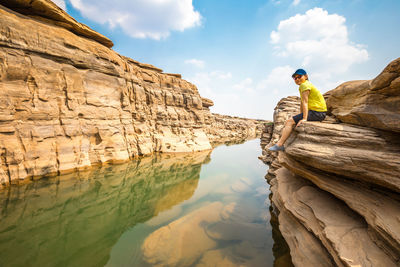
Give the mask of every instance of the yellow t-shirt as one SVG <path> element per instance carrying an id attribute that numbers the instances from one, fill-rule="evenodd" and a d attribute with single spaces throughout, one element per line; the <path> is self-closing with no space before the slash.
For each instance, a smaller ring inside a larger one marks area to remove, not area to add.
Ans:
<path id="1" fill-rule="evenodd" d="M 302 83 L 299 87 L 300 96 L 302 97 L 302 92 L 307 91 L 305 90 L 310 90 L 309 96 L 308 99 L 308 110 L 312 110 L 320 112 L 326 112 L 327 108 L 325 100 L 323 96 L 319 91 L 310 81 L 306 80 L 306 81 Z"/>

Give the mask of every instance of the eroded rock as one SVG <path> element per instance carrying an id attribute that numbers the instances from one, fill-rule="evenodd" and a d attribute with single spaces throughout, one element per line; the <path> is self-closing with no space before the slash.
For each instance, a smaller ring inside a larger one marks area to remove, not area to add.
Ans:
<path id="1" fill-rule="evenodd" d="M 379 248 L 373 241 L 369 235 L 367 223 L 357 214 L 350 209 L 346 204 L 336 199 L 331 195 L 317 188 L 300 177 L 295 176 L 285 168 L 282 168 L 277 171 L 275 195 L 289 212 L 320 240 L 338 266 L 377 266 L 381 264 L 384 266 L 396 266 L 395 262 L 389 259 L 386 253 Z"/>
<path id="2" fill-rule="evenodd" d="M 293 263 L 297 266 L 316 265 L 329 266 L 328 262 L 318 263 L 321 259 L 315 259 L 315 253 L 328 254 L 335 266 L 398 266 L 400 261 L 400 217 L 400 143 L 399 134 L 400 108 L 399 65 L 400 59 L 396 59 L 387 66 L 379 76 L 371 81 L 354 81 L 345 83 L 324 95 L 328 106 L 328 117 L 322 122 L 306 122 L 295 130 L 285 144 L 285 152 L 280 152 L 261 159 L 271 164 L 272 171 L 278 176 L 268 175 L 272 193 L 272 203 L 277 209 L 280 226 L 283 235 L 290 247 Z M 262 135 L 268 137 L 271 133 L 270 129 L 265 129 Z M 288 116 L 289 112 L 281 116 Z"/>
<path id="3" fill-rule="evenodd" d="M 373 190 L 366 186 L 360 186 L 360 184 L 349 181 L 344 182 L 343 178 L 330 174 L 321 171 L 310 167 L 305 167 L 303 164 L 284 155 L 280 155 L 280 160 L 284 166 L 293 172 L 310 181 L 316 185 L 321 189 L 330 193 L 347 204 L 353 210 L 364 218 L 368 225 L 371 237 L 383 250 L 387 252 L 393 260 L 398 262 L 400 258 L 400 199 L 396 199 L 395 195 L 385 194 L 385 192 Z"/>
<path id="4" fill-rule="evenodd" d="M 168 225 L 158 229 L 147 237 L 142 246 L 142 251 L 144 256 L 144 260 L 150 264 L 157 266 L 189 266 L 195 262 L 204 252 L 213 248 L 216 246 L 216 242 L 207 235 L 204 228 L 207 225 L 216 222 L 220 220 L 220 213 L 223 206 L 221 202 L 213 202 L 173 222 Z M 169 245 L 174 243 L 174 247 Z"/>
<path id="5" fill-rule="evenodd" d="M 123 162 L 135 157 L 160 152 L 174 153 L 199 151 L 212 149 L 212 144 L 255 138 L 260 132 L 262 121 L 244 119 L 212 114 L 209 109 L 213 102 L 200 96 L 196 86 L 186 81 L 178 74 L 163 73 L 161 69 L 123 56 L 110 49 L 111 41 L 75 20 L 49 0 L 14 0 L 0 2 L 0 26 L 0 186 L 20 183 L 28 178 L 55 175 L 88 168 L 97 164 Z"/>
<path id="6" fill-rule="evenodd" d="M 334 124 L 315 122 L 306 122 L 301 126 L 297 130 L 286 143 L 285 154 L 298 161 L 308 166 L 314 167 L 326 172 L 336 174 L 354 180 L 362 181 L 400 193 L 400 139 L 398 139 L 398 135 L 360 126 L 354 126 L 347 124 Z"/>
<path id="7" fill-rule="evenodd" d="M 327 106 L 331 113 L 342 122 L 380 129 L 400 133 L 400 57 L 390 63 L 375 79 L 364 81 L 355 81 L 344 83 L 329 92 L 329 97 L 327 102 Z"/>

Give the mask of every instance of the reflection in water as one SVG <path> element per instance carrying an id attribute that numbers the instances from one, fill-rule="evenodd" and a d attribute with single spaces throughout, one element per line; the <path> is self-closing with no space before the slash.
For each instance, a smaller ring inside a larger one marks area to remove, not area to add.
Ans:
<path id="1" fill-rule="evenodd" d="M 170 266 L 291 266 L 289 254 L 279 233 L 277 222 L 268 209 L 268 186 L 263 177 L 267 167 L 257 159 L 259 148 L 258 139 L 236 146 L 220 146 L 214 149 L 210 162 L 210 152 L 172 155 L 156 155 L 121 165 L 105 166 L 91 171 L 41 180 L 29 184 L 0 191 L 0 266 Z"/>
<path id="2" fill-rule="evenodd" d="M 279 225 L 278 216 L 276 215 L 274 210 L 272 206 L 271 205 L 269 209 L 271 214 L 271 218 L 270 223 L 272 227 L 272 235 L 274 242 L 273 248 L 274 260 L 274 266 L 285 267 L 291 267 L 295 266 L 292 263 L 291 259 L 289 246 L 288 246 L 281 233 L 279 230 Z M 272 196 L 272 192 L 269 197 L 271 201 Z"/>
<path id="3" fill-rule="evenodd" d="M 209 161 L 209 152 L 201 152 L 192 154 L 170 155 L 158 155 L 131 162 L 127 164 L 104 167 L 88 172 L 42 180 L 23 186 L 10 188 L 0 192 L 0 266 L 103 266 L 108 262 L 111 249 L 125 231 L 129 228 L 139 223 L 144 222 L 161 212 L 191 197 L 195 191 L 198 184 L 202 164 Z"/>

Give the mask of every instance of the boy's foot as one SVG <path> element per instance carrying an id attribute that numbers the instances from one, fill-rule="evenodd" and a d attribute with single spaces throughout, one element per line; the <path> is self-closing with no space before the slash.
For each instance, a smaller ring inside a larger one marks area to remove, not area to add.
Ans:
<path id="1" fill-rule="evenodd" d="M 268 149 L 270 150 L 268 151 L 284 151 L 284 146 L 279 146 L 276 144 Z"/>

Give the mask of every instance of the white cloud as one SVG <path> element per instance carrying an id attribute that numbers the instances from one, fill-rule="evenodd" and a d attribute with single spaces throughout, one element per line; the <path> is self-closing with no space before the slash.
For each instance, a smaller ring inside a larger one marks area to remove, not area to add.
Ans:
<path id="1" fill-rule="evenodd" d="M 294 82 L 291 76 L 296 69 L 301 67 L 306 69 L 313 84 L 323 93 L 336 87 L 344 80 L 350 80 L 353 65 L 368 60 L 368 52 L 364 47 L 349 40 L 345 17 L 335 14 L 330 14 L 321 8 L 314 8 L 303 14 L 296 15 L 280 22 L 276 30 L 271 33 L 271 43 L 275 46 L 273 53 L 278 56 L 276 65 L 271 68 L 261 80 L 250 76 L 238 78 L 230 73 L 220 71 L 197 73 L 191 80 L 198 88 L 201 95 L 213 100 L 215 105 L 210 109 L 214 112 L 253 118 L 272 119 L 273 110 L 280 99 L 292 95 L 299 96 L 298 87 Z"/>
<path id="2" fill-rule="evenodd" d="M 264 112 L 260 106 L 263 103 L 257 103 L 259 96 L 254 94 L 251 85 L 253 85 L 253 81 L 250 77 L 238 82 L 232 80 L 232 74 L 229 72 L 217 70 L 217 71 L 195 73 L 192 77 L 186 79 L 196 85 L 201 96 L 214 100 L 214 106 L 210 108 L 212 112 L 237 116 L 252 118 L 265 118 Z"/>
<path id="3" fill-rule="evenodd" d="M 270 36 L 276 55 L 284 57 L 289 57 L 294 60 L 300 60 L 302 67 L 316 70 L 316 71 L 330 74 L 339 73 L 345 73 L 351 65 L 367 61 L 369 57 L 367 50 L 361 45 L 355 44 L 349 41 L 347 28 L 345 24 L 346 19 L 342 16 L 335 14 L 329 14 L 326 10 L 319 8 L 309 9 L 305 14 L 298 14 L 280 22 L 277 30 L 271 32 Z"/>
<path id="4" fill-rule="evenodd" d="M 125 33 L 135 38 L 151 38 L 157 40 L 168 37 L 171 31 L 183 31 L 186 29 L 201 25 L 201 14 L 193 9 L 192 0 L 115 0 L 111 2 L 106 0 L 69 0 L 73 7 L 81 12 L 82 15 L 98 23 L 107 24 L 111 27 L 121 27 Z"/>
<path id="5" fill-rule="evenodd" d="M 250 78 L 246 78 L 240 82 L 234 85 L 233 84 L 233 89 L 244 92 L 250 93 L 254 92 L 253 85 L 253 80 Z"/>
<path id="6" fill-rule="evenodd" d="M 291 76 L 295 70 L 292 66 L 287 65 L 285 66 L 279 66 L 275 68 L 269 73 L 265 79 L 258 83 L 257 90 L 262 90 L 268 94 L 272 94 L 279 98 L 287 96 L 297 92 L 293 92 L 293 80 Z"/>
<path id="7" fill-rule="evenodd" d="M 281 4 L 281 1 L 279 0 L 270 0 L 271 3 L 275 5 L 277 5 Z"/>
<path id="8" fill-rule="evenodd" d="M 214 71 L 210 73 L 211 78 L 212 77 L 216 77 L 216 78 L 224 80 L 232 78 L 232 74 L 229 72 L 218 71 Z"/>
<path id="9" fill-rule="evenodd" d="M 297 6 L 301 1 L 302 0 L 294 0 L 292 3 L 293 6 Z"/>
<path id="10" fill-rule="evenodd" d="M 52 0 L 56 5 L 65 11 L 66 11 L 66 5 L 64 0 Z"/>
<path id="11" fill-rule="evenodd" d="M 204 68 L 205 64 L 205 62 L 201 60 L 195 59 L 188 59 L 190 60 L 185 60 L 185 64 L 193 65 L 194 66 L 200 68 Z"/>

